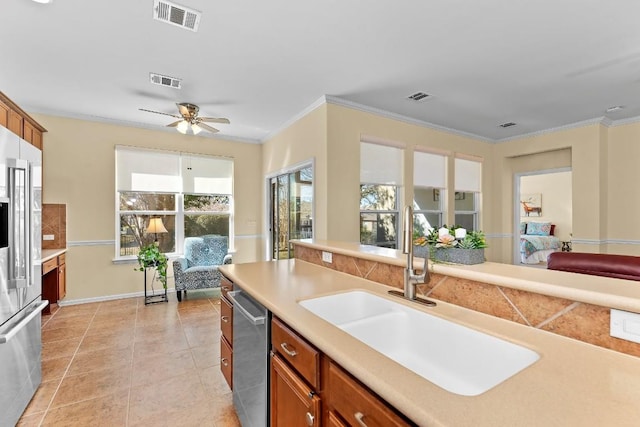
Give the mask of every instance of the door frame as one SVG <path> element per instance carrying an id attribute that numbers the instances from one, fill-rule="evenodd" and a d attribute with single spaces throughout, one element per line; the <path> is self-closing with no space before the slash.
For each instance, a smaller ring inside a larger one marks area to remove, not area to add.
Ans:
<path id="1" fill-rule="evenodd" d="M 311 167 L 312 171 L 312 218 L 315 218 L 316 204 L 316 187 L 315 183 L 316 179 L 315 157 L 310 158 L 281 169 L 277 171 L 266 174 L 264 182 L 265 187 L 264 226 L 264 230 L 266 230 L 265 248 L 265 260 L 269 261 L 273 260 L 272 218 L 273 218 L 272 211 L 271 180 L 281 175 L 292 173 L 305 168 Z M 312 238 L 315 238 L 315 225 L 312 229 Z"/>
<path id="2" fill-rule="evenodd" d="M 519 227 L 520 223 L 520 182 L 522 177 L 567 172 L 572 172 L 572 166 L 548 169 L 514 173 L 513 198 L 513 210 L 512 214 L 513 219 L 512 258 L 512 264 L 517 265 L 525 265 L 520 262 L 520 231 Z"/>

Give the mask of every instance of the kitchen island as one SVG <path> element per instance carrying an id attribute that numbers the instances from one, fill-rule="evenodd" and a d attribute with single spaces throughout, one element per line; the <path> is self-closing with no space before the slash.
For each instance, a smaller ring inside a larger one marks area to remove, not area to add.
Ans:
<path id="1" fill-rule="evenodd" d="M 531 349 L 541 356 L 537 362 L 483 394 L 472 397 L 458 395 L 444 390 L 372 349 L 299 305 L 300 300 L 357 289 L 385 296 L 390 287 L 297 259 L 272 262 L 227 265 L 220 268 L 223 274 L 238 284 L 269 310 L 404 415 L 420 426 L 499 426 L 600 425 L 637 426 L 640 414 L 640 358 L 606 349 L 439 301 L 436 307 L 428 308 L 400 300 L 395 300 L 439 317 L 515 343 Z M 429 340 L 428 336 L 415 338 Z"/>

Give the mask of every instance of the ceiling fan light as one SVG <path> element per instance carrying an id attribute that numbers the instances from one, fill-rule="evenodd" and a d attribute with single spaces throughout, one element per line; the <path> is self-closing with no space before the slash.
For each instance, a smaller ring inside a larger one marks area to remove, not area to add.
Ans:
<path id="1" fill-rule="evenodd" d="M 179 123 L 176 127 L 177 130 L 182 134 L 186 134 L 186 133 L 188 129 L 188 124 L 187 122 L 183 120 L 183 121 Z"/>
<path id="2" fill-rule="evenodd" d="M 202 130 L 202 128 L 196 124 L 192 124 L 191 129 L 192 127 L 193 134 L 195 135 L 199 134 Z"/>

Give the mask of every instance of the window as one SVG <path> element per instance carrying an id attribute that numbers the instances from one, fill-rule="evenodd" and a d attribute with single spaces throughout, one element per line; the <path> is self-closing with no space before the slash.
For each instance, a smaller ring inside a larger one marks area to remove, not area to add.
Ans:
<path id="1" fill-rule="evenodd" d="M 481 163 L 477 161 L 459 158 L 455 158 L 455 193 L 454 202 L 455 224 L 460 226 L 468 230 L 479 230 L 479 212 L 481 184 Z"/>
<path id="2" fill-rule="evenodd" d="M 184 238 L 209 234 L 225 235 L 230 238 L 233 205 L 232 188 L 233 160 L 210 157 L 118 146 L 116 150 L 116 184 L 118 236 L 116 243 L 116 258 L 136 257 L 140 247 L 157 240 L 162 253 L 181 253 Z M 160 218 L 165 229 L 157 229 L 158 233 L 147 232 L 152 218 Z"/>
<path id="3" fill-rule="evenodd" d="M 363 142 L 361 143 L 360 174 L 360 243 L 365 244 L 393 248 L 397 248 L 399 216 L 399 187 L 402 182 L 402 161 L 404 153 L 402 149 L 394 147 Z"/>
<path id="4" fill-rule="evenodd" d="M 445 155 L 416 151 L 414 154 L 414 195 L 413 199 L 414 215 L 414 234 L 421 235 L 426 235 L 430 229 L 443 225 L 443 203 L 446 194 L 445 190 L 446 184 L 446 163 L 447 159 Z"/>

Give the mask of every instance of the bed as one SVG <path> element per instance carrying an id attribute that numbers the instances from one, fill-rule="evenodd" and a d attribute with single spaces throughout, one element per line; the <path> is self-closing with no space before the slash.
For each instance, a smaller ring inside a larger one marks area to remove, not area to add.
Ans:
<path id="1" fill-rule="evenodd" d="M 520 251 L 521 263 L 528 264 L 533 264 L 546 263 L 548 255 L 561 250 L 561 241 L 554 235 L 555 225 L 548 222 L 522 222 L 520 225 Z"/>

